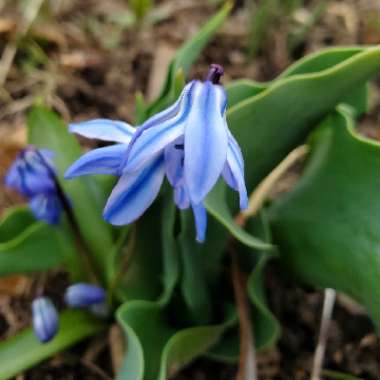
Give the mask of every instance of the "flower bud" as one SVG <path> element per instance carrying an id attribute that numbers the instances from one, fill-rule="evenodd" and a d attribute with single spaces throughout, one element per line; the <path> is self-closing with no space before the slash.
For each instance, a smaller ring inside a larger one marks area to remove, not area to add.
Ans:
<path id="1" fill-rule="evenodd" d="M 73 308 L 81 308 L 88 307 L 95 304 L 103 303 L 106 298 L 106 294 L 104 289 L 98 286 L 90 284 L 84 283 L 77 283 L 67 288 L 65 294 L 65 301 L 67 305 Z"/>
<path id="2" fill-rule="evenodd" d="M 58 313 L 54 305 L 50 299 L 46 297 L 39 297 L 34 300 L 32 304 L 33 326 L 34 331 L 37 337 L 40 342 L 45 343 L 49 342 L 56 334 L 58 330 L 59 324 L 59 320 Z"/>

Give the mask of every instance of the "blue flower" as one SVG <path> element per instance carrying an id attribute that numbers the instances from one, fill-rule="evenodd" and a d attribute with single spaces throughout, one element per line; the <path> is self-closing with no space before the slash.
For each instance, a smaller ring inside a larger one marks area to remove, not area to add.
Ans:
<path id="1" fill-rule="evenodd" d="M 174 189 L 174 201 L 180 209 L 192 208 L 195 218 L 198 241 L 204 241 L 207 223 L 207 215 L 203 202 L 221 175 L 231 188 L 239 192 L 241 209 L 246 208 L 248 200 L 244 177 L 244 162 L 240 148 L 228 128 L 226 118 L 227 97 L 223 88 L 218 82 L 224 70 L 218 65 L 212 65 L 205 82 L 194 80 L 186 85 L 179 98 L 172 106 L 150 118 L 135 129 L 125 123 L 101 119 L 70 125 L 70 131 L 89 137 L 119 142 L 111 147 L 101 148 L 88 153 L 71 166 L 66 174 L 66 178 L 87 174 L 113 174 L 120 177 L 108 200 L 104 210 L 104 218 L 112 224 L 121 225 L 130 223 L 139 217 L 151 204 L 157 196 L 165 175 Z"/>
<path id="2" fill-rule="evenodd" d="M 33 301 L 32 306 L 33 328 L 35 333 L 37 337 L 40 342 L 45 343 L 49 342 L 56 334 L 58 330 L 59 326 L 59 318 L 58 313 L 54 305 L 50 299 L 46 297 L 38 297 Z"/>
<path id="3" fill-rule="evenodd" d="M 5 185 L 16 190 L 29 199 L 29 205 L 33 213 L 37 219 L 45 221 L 50 224 L 58 224 L 62 207 L 61 202 L 57 194 L 57 191 L 54 167 L 51 161 L 54 152 L 45 149 L 38 150 L 32 146 L 30 146 L 20 152 L 16 159 L 9 169 L 5 178 Z"/>
<path id="4" fill-rule="evenodd" d="M 84 283 L 78 283 L 70 286 L 66 289 L 65 296 L 65 303 L 69 306 L 73 308 L 82 308 L 102 304 L 106 301 L 106 294 L 104 289 L 98 286 L 90 284 Z"/>

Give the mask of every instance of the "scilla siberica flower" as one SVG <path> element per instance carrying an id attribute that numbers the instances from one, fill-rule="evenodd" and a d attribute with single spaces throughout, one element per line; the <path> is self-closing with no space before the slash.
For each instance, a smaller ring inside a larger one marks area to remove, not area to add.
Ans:
<path id="1" fill-rule="evenodd" d="M 49 342 L 56 334 L 58 330 L 59 324 L 59 320 L 58 313 L 54 305 L 50 299 L 46 297 L 39 297 L 33 300 L 32 306 L 33 328 L 36 336 L 40 342 L 45 343 Z"/>
<path id="2" fill-rule="evenodd" d="M 98 286 L 90 284 L 84 283 L 77 283 L 68 287 L 66 290 L 64 298 L 65 298 L 65 302 L 69 307 L 76 308 L 83 308 L 95 305 L 104 303 L 106 299 L 106 294 L 104 289 Z"/>
<path id="3" fill-rule="evenodd" d="M 37 150 L 34 146 L 29 146 L 21 151 L 7 173 L 5 180 L 5 185 L 16 190 L 29 199 L 29 205 L 33 213 L 37 219 L 45 221 L 50 224 L 58 224 L 62 207 L 61 202 L 57 194 L 54 169 L 51 159 L 54 153 L 46 149 Z"/>
<path id="4" fill-rule="evenodd" d="M 214 186 L 221 174 L 229 186 L 239 192 L 241 209 L 247 208 L 247 193 L 244 178 L 244 164 L 241 150 L 228 128 L 225 115 L 227 104 L 227 96 L 219 81 L 224 72 L 220 65 L 212 65 L 205 82 L 194 80 L 186 85 L 177 101 L 167 109 L 153 116 L 135 129 L 128 124 L 118 121 L 98 119 L 71 125 L 69 130 L 84 136 L 119 143 L 112 146 L 96 149 L 84 155 L 69 168 L 66 174 L 66 179 L 86 174 L 113 174 L 120 177 L 108 200 L 104 210 L 104 219 L 115 225 L 124 225 L 136 220 L 151 204 L 157 196 L 165 175 L 174 189 L 174 201 L 180 209 L 192 208 L 195 218 L 198 241 L 204 241 L 207 222 L 207 214 L 203 203 L 206 196 Z"/>

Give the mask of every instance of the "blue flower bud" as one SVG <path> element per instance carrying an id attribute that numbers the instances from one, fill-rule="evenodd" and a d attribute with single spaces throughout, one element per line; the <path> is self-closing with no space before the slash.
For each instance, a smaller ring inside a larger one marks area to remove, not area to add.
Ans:
<path id="1" fill-rule="evenodd" d="M 58 313 L 54 305 L 50 299 L 46 297 L 38 297 L 33 301 L 32 305 L 33 325 L 34 331 L 37 337 L 40 342 L 45 343 L 49 342 L 56 334 L 58 330 L 59 326 L 59 318 Z"/>
<path id="2" fill-rule="evenodd" d="M 9 169 L 5 179 L 6 186 L 15 189 L 23 195 L 29 198 L 29 205 L 36 219 L 45 221 L 50 224 L 58 224 L 60 215 L 62 209 L 62 205 L 57 192 L 55 172 L 51 159 L 53 155 L 53 152 L 43 149 L 39 150 L 32 146 L 30 146 L 21 151 L 12 165 Z"/>
<path id="3" fill-rule="evenodd" d="M 73 308 L 81 308 L 88 307 L 92 305 L 99 304 L 104 302 L 106 298 L 106 293 L 104 289 L 98 286 L 90 284 L 84 283 L 77 283 L 67 288 L 65 294 L 65 301 L 67 305 Z"/>

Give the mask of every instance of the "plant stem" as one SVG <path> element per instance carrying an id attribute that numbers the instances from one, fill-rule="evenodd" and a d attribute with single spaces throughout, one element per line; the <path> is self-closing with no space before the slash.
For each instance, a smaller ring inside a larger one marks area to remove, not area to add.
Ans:
<path id="1" fill-rule="evenodd" d="M 320 330 L 317 347 L 315 352 L 311 380 L 320 380 L 327 341 L 328 337 L 329 327 L 331 322 L 332 314 L 336 296 L 335 290 L 331 289 L 325 289 L 324 298 Z"/>
<path id="2" fill-rule="evenodd" d="M 253 329 L 252 329 L 246 291 L 246 282 L 241 271 L 236 253 L 232 248 L 229 249 L 231 262 L 231 272 L 235 298 L 238 313 L 240 332 L 240 350 L 238 371 L 236 375 L 236 380 L 257 380 L 256 354 L 255 351 Z"/>

